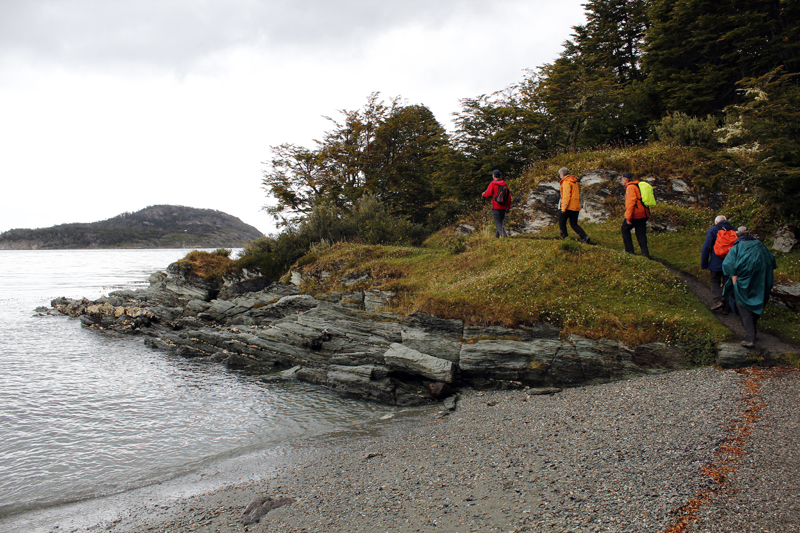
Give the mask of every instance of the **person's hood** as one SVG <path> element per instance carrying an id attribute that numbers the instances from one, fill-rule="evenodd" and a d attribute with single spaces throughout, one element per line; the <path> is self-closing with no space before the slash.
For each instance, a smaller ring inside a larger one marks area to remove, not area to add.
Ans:
<path id="1" fill-rule="evenodd" d="M 729 221 L 725 220 L 715 225 L 720 229 L 730 230 L 734 230 L 737 228 L 735 228 L 731 225 Z"/>
<path id="2" fill-rule="evenodd" d="M 566 176 L 560 180 L 560 183 L 564 181 L 569 181 L 576 182 L 577 184 L 577 179 L 572 175 L 568 175 Z"/>
<path id="3" fill-rule="evenodd" d="M 495 183 L 499 185 L 506 185 L 506 182 L 502 179 L 496 179 L 492 182 Z"/>
<path id="4" fill-rule="evenodd" d="M 734 246 L 737 242 L 744 241 L 757 240 L 754 236 L 750 235 L 745 235 L 738 237 L 734 243 L 733 242 Z"/>

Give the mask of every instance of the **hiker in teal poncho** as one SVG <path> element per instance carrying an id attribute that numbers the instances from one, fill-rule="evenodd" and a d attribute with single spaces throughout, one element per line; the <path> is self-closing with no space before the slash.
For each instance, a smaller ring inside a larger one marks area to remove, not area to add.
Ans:
<path id="1" fill-rule="evenodd" d="M 739 227 L 737 231 L 738 237 L 722 264 L 723 273 L 729 277 L 723 290 L 724 296 L 732 295 L 745 330 L 745 337 L 741 345 L 750 348 L 754 348 L 757 329 L 757 322 L 763 312 L 773 285 L 774 276 L 773 272 L 777 267 L 775 259 L 771 252 L 758 240 L 750 235 L 745 227 Z"/>

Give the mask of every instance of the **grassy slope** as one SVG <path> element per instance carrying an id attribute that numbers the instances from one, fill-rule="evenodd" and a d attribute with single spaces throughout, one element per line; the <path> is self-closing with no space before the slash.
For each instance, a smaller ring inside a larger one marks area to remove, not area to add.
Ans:
<path id="1" fill-rule="evenodd" d="M 591 338 L 619 339 L 633 345 L 654 341 L 676 343 L 725 339 L 728 333 L 674 275 L 660 264 L 604 247 L 581 245 L 576 242 L 537 238 L 494 239 L 488 236 L 488 231 L 481 231 L 466 242 L 466 252 L 455 254 L 443 248 L 411 248 L 339 244 L 304 268 L 307 273 L 337 272 L 324 281 L 308 282 L 304 289 L 310 293 L 343 290 L 337 280 L 350 272 L 369 272 L 377 282 L 371 286 L 396 292 L 395 305 L 404 312 L 424 311 L 444 318 L 460 318 L 471 324 L 523 325 L 545 320 L 563 328 L 564 334 L 575 333 Z"/>
<path id="2" fill-rule="evenodd" d="M 344 290 L 335 281 L 348 272 L 370 271 L 378 287 L 398 292 L 395 304 L 405 312 L 424 311 L 444 317 L 461 318 L 470 323 L 512 325 L 547 320 L 563 328 L 565 333 L 574 333 L 593 338 L 619 339 L 633 345 L 651 341 L 690 343 L 713 341 L 730 338 L 730 334 L 664 265 L 686 272 L 707 282 L 709 272 L 700 270 L 700 248 L 716 213 L 703 208 L 686 209 L 660 204 L 654 209 L 654 216 L 666 216 L 681 229 L 676 233 L 649 233 L 650 252 L 655 261 L 624 255 L 618 221 L 582 225 L 599 246 L 583 246 L 571 241 L 559 242 L 557 226 L 539 233 L 505 240 L 493 240 L 491 222 L 478 212 L 466 221 L 483 229 L 467 239 L 455 237 L 451 228 L 428 239 L 427 248 L 373 247 L 340 244 L 325 253 L 303 259 L 306 271 L 335 271 L 327 282 L 305 287 L 310 292 Z M 653 144 L 641 147 L 567 154 L 534 164 L 523 176 L 511 181 L 516 191 L 525 191 L 543 180 L 551 181 L 559 168 L 566 165 L 577 175 L 593 167 L 632 172 L 641 179 L 650 176 L 681 178 L 691 183 L 694 177 L 716 163 L 689 149 Z M 800 343 L 800 314 L 770 305 L 759 326 L 789 341 Z M 734 223 L 751 226 L 759 208 L 750 196 L 733 196 L 720 212 L 735 216 Z M 776 282 L 800 282 L 800 249 L 788 254 L 777 253 Z M 465 253 L 451 253 L 465 247 Z M 509 223 L 514 224 L 514 210 Z"/>
<path id="3" fill-rule="evenodd" d="M 649 177 L 679 178 L 691 184 L 698 181 L 723 183 L 727 176 L 735 175 L 738 171 L 734 156 L 714 154 L 690 148 L 665 146 L 659 143 L 652 143 L 645 146 L 589 151 L 563 155 L 536 163 L 515 184 L 519 190 L 526 190 L 543 180 L 551 182 L 560 167 L 567 166 L 577 175 L 586 170 L 596 168 L 633 172 L 637 178 L 644 179 Z M 681 229 L 677 233 L 649 233 L 648 239 L 651 256 L 658 261 L 708 282 L 709 272 L 700 270 L 700 251 L 707 231 L 717 214 L 725 214 L 736 226 L 741 225 L 763 230 L 762 240 L 769 246 L 769 241 L 765 238 L 771 229 L 765 210 L 752 193 L 737 193 L 730 190 L 726 205 L 715 212 L 705 208 L 683 209 L 662 204 L 653 209 L 653 216 L 666 216 Z M 800 314 L 774 305 L 768 305 L 759 324 L 760 328 L 794 343 L 800 343 Z M 796 247 L 790 254 L 774 252 L 778 266 L 775 275 L 777 283 L 800 282 L 800 248 Z M 618 250 L 624 249 L 619 232 L 620 220 L 603 224 L 582 224 L 593 239 L 605 246 Z M 551 228 L 541 234 L 554 237 L 558 235 L 558 228 Z"/>

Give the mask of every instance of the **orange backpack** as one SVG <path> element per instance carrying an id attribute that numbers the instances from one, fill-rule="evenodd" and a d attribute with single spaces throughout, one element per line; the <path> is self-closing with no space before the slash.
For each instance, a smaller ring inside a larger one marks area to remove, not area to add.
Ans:
<path id="1" fill-rule="evenodd" d="M 727 255 L 730 249 L 738 237 L 737 232 L 733 230 L 720 229 L 717 234 L 715 243 L 713 248 L 714 254 L 723 259 Z"/>

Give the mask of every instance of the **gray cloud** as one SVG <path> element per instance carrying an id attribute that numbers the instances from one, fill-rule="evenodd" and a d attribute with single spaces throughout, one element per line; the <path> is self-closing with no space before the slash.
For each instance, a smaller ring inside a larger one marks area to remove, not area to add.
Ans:
<path id="1" fill-rule="evenodd" d="M 264 46 L 274 50 L 294 49 L 356 48 L 380 33 L 412 24 L 435 28 L 446 21 L 478 12 L 488 12 L 507 2 L 502 0 L 380 0 L 237 0 L 215 1 L 181 0 L 3 0 L 0 4 L 0 46 L 4 51 L 34 62 L 56 63 L 68 67 L 102 67 L 109 64 L 123 64 L 182 70 L 189 68 L 192 63 L 213 53 L 239 46 Z M 500 28 L 487 28 L 487 33 L 500 32 Z"/>

